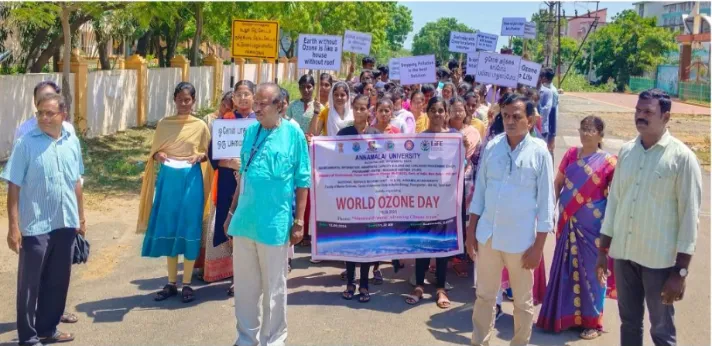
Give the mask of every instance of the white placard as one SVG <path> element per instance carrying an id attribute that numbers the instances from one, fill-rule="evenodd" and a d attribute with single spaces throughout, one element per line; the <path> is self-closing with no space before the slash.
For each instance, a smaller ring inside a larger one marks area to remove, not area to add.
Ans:
<path id="1" fill-rule="evenodd" d="M 473 53 L 469 53 L 467 54 L 467 58 L 466 71 L 467 75 L 471 75 L 476 77 L 477 69 L 478 71 L 478 66 L 479 52 L 475 52 Z"/>
<path id="2" fill-rule="evenodd" d="M 477 32 L 477 40 L 476 49 L 484 51 L 495 51 L 496 49 L 498 39 L 498 35 L 481 32 Z"/>
<path id="3" fill-rule="evenodd" d="M 536 87 L 538 82 L 541 69 L 541 64 L 524 60 L 521 60 L 519 70 L 518 84 L 519 83 L 532 87 Z"/>
<path id="4" fill-rule="evenodd" d="M 392 58 L 389 62 L 389 78 L 393 80 L 400 80 L 400 66 L 399 59 L 397 58 Z"/>
<path id="5" fill-rule="evenodd" d="M 342 51 L 342 37 L 338 36 L 316 35 L 300 34 L 298 42 L 298 68 L 301 69 L 327 70 L 340 71 Z"/>
<path id="6" fill-rule="evenodd" d="M 477 33 L 468 33 L 458 32 L 452 31 L 450 34 L 449 51 L 459 53 L 467 53 L 472 52 L 476 50 L 477 40 Z"/>
<path id="7" fill-rule="evenodd" d="M 222 119 L 217 119 L 213 121 L 212 141 L 212 159 L 220 159 L 239 158 L 241 149 L 243 145 L 245 131 L 247 127 L 255 123 L 257 119 L 234 119 L 230 120 Z"/>
<path id="8" fill-rule="evenodd" d="M 478 83 L 495 85 L 499 86 L 516 88 L 519 75 L 519 68 L 521 57 L 512 55 L 507 55 L 484 52 L 480 52 L 476 77 Z"/>
<path id="9" fill-rule="evenodd" d="M 437 81 L 436 74 L 435 59 L 434 55 L 428 55 L 424 56 L 419 56 L 399 58 L 401 83 L 403 85 L 423 84 L 428 83 L 434 83 Z"/>
<path id="10" fill-rule="evenodd" d="M 525 28 L 524 35 L 523 35 L 525 39 L 536 39 L 537 34 L 536 29 L 536 23 L 534 22 L 528 22 L 526 23 L 525 24 Z"/>
<path id="11" fill-rule="evenodd" d="M 366 55 L 370 55 L 370 50 L 372 38 L 371 34 L 352 31 L 346 30 L 344 36 L 343 51 L 356 53 Z"/>
<path id="12" fill-rule="evenodd" d="M 524 35 L 524 27 L 526 23 L 526 18 L 503 18 L 502 21 L 501 32 L 501 36 L 515 36 L 520 37 Z"/>

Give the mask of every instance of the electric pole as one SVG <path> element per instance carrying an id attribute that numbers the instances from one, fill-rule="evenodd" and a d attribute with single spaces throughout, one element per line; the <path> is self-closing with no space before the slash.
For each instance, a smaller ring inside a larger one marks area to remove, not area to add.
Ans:
<path id="1" fill-rule="evenodd" d="M 558 48 L 557 61 L 557 73 L 558 80 L 557 84 L 560 88 L 562 86 L 560 85 L 561 79 L 561 2 L 558 2 L 557 22 L 558 34 L 558 45 L 557 50 Z"/>
<path id="2" fill-rule="evenodd" d="M 589 60 L 589 64 L 588 77 L 590 83 L 595 78 L 592 78 L 593 66 L 593 60 L 595 41 L 595 35 L 594 35 L 590 45 Z M 591 25 L 594 25 L 594 31 L 597 27 L 599 18 L 598 17 L 599 1 L 596 1 L 596 9 L 595 22 Z"/>
<path id="3" fill-rule="evenodd" d="M 546 23 L 546 38 L 544 50 L 545 50 L 545 58 L 544 65 L 548 67 L 552 65 L 553 46 L 552 42 L 553 38 L 554 26 L 555 23 L 554 18 L 554 7 L 558 3 L 555 1 L 549 1 L 544 3 L 548 8 L 548 16 L 546 12 L 540 12 L 541 16 L 546 18 L 546 20 L 542 22 Z"/>

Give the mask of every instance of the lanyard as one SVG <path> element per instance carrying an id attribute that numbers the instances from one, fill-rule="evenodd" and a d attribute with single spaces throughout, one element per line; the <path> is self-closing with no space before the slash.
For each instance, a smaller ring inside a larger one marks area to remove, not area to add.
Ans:
<path id="1" fill-rule="evenodd" d="M 249 158 L 245 167 L 245 171 L 246 173 L 248 169 L 257 153 L 263 145 L 268 137 L 272 134 L 273 130 L 267 130 L 265 131 L 269 131 L 265 137 L 258 144 L 257 141 L 259 138 L 262 128 L 262 126 L 259 126 L 258 131 L 253 142 L 253 145 L 251 149 Z"/>

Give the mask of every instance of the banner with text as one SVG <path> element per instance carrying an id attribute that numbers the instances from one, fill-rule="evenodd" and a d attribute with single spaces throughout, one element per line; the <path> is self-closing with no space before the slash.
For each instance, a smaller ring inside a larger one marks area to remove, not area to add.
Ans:
<path id="1" fill-rule="evenodd" d="M 536 39 L 537 34 L 536 29 L 536 23 L 534 22 L 526 22 L 525 25 L 523 38 L 526 39 Z"/>
<path id="2" fill-rule="evenodd" d="M 477 42 L 478 37 L 476 33 L 469 33 L 457 32 L 453 31 L 450 33 L 449 50 L 450 52 L 463 53 L 467 53 L 472 52 L 476 50 Z"/>
<path id="3" fill-rule="evenodd" d="M 346 30 L 344 36 L 344 40 L 343 51 L 366 55 L 370 55 L 370 49 L 372 37 L 371 34 L 352 31 Z"/>
<path id="4" fill-rule="evenodd" d="M 342 48 L 342 37 L 338 36 L 316 35 L 300 34 L 298 42 L 298 68 L 301 69 L 327 70 L 340 71 L 341 64 Z"/>
<path id="5" fill-rule="evenodd" d="M 475 80 L 477 80 L 476 77 L 477 72 L 478 68 L 478 64 L 479 56 L 480 52 L 476 52 L 472 53 L 468 53 L 467 55 L 466 74 L 469 75 L 475 76 Z"/>
<path id="6" fill-rule="evenodd" d="M 234 119 L 230 120 L 224 119 L 217 119 L 213 121 L 212 138 L 212 155 L 211 159 L 220 159 L 239 158 L 244 139 L 244 135 L 246 128 L 258 121 L 255 119 Z"/>
<path id="7" fill-rule="evenodd" d="M 521 57 L 512 55 L 507 55 L 484 52 L 480 52 L 477 68 L 476 81 L 483 84 L 490 84 L 499 86 L 516 88 L 519 77 L 519 68 Z"/>
<path id="8" fill-rule="evenodd" d="M 538 82 L 541 69 L 541 64 L 524 60 L 521 60 L 519 69 L 519 73 L 518 82 L 527 86 L 536 87 Z"/>
<path id="9" fill-rule="evenodd" d="M 416 56 L 399 58 L 401 83 L 403 85 L 408 85 L 430 83 L 434 83 L 437 81 L 436 74 L 435 59 L 434 55 L 428 55 L 424 56 Z"/>
<path id="10" fill-rule="evenodd" d="M 513 36 L 520 37 L 524 36 L 526 20 L 526 18 L 503 18 L 502 21 L 501 32 L 501 36 Z"/>
<path id="11" fill-rule="evenodd" d="M 391 58 L 389 62 L 389 78 L 393 80 L 400 80 L 400 64 L 398 60 L 398 58 Z"/>
<path id="12" fill-rule="evenodd" d="M 241 20 L 233 20 L 232 25 L 231 56 L 234 58 L 256 58 L 273 60 L 278 58 L 279 24 L 277 21 L 260 21 L 239 19 Z"/>
<path id="13" fill-rule="evenodd" d="M 498 35 L 490 34 L 482 32 L 477 32 L 477 40 L 476 49 L 484 51 L 495 51 L 496 49 L 498 39 Z"/>
<path id="14" fill-rule="evenodd" d="M 369 262 L 398 259 L 445 257 L 463 253 L 461 202 L 463 192 L 464 154 L 461 134 L 445 134 L 391 135 L 370 135 L 331 137 L 314 137 L 312 143 L 313 174 L 310 198 L 313 211 L 310 227 L 313 242 L 312 259 L 363 262 Z"/>

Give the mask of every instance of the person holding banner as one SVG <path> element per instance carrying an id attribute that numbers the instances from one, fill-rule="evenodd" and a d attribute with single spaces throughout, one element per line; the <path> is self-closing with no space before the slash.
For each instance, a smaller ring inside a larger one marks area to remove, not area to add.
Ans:
<path id="1" fill-rule="evenodd" d="M 350 90 L 348 85 L 344 82 L 338 82 L 334 84 L 329 95 L 328 107 L 323 109 L 317 118 L 313 118 L 311 122 L 311 134 L 315 136 L 321 135 L 334 136 L 343 128 L 353 124 L 353 116 L 350 103 Z"/>
<path id="2" fill-rule="evenodd" d="M 432 98 L 428 104 L 426 109 L 429 120 L 429 124 L 428 129 L 422 133 L 457 133 L 458 131 L 447 126 L 449 117 L 448 110 L 448 102 L 442 97 L 437 96 Z M 450 307 L 451 303 L 447 295 L 446 288 L 446 283 L 447 265 L 450 257 L 441 257 L 436 259 L 436 305 L 442 309 L 446 309 Z M 425 274 L 428 269 L 431 258 L 416 258 L 415 278 L 416 286 L 411 294 L 405 296 L 406 304 L 415 305 L 423 298 Z"/>
<path id="3" fill-rule="evenodd" d="M 202 120 L 191 115 L 195 100 L 196 91 L 192 84 L 182 81 L 176 87 L 174 93 L 177 115 L 164 118 L 159 121 L 153 138 L 152 146 L 143 177 L 138 220 L 138 233 L 145 233 L 142 251 L 143 257 L 167 257 L 168 282 L 161 291 L 156 293 L 154 300 L 161 301 L 177 295 L 178 255 L 184 255 L 182 301 L 186 303 L 194 300 L 194 291 L 190 286 L 194 264 L 200 253 L 204 204 L 209 190 L 204 184 L 204 178 L 200 163 L 206 160 L 210 138 L 210 130 Z M 154 164 L 160 164 L 160 169 L 156 178 Z"/>
<path id="4" fill-rule="evenodd" d="M 255 84 L 248 80 L 241 80 L 235 84 L 233 93 L 234 115 L 236 119 L 249 118 L 255 118 L 255 114 L 252 108 L 254 102 L 255 88 Z"/>
<path id="5" fill-rule="evenodd" d="M 311 182 L 311 169 L 306 138 L 298 126 L 283 120 L 280 116 L 284 101 L 278 85 L 265 82 L 258 87 L 254 106 L 258 122 L 247 128 L 241 153 L 240 182 L 226 222 L 229 226 L 229 235 L 233 237 L 233 267 L 242 280 L 235 288 L 235 311 L 238 335 L 236 345 L 284 345 L 287 338 L 286 283 L 289 247 L 302 241 L 307 192 Z M 296 197 L 296 207 L 293 215 L 291 210 Z"/>
<path id="6" fill-rule="evenodd" d="M 478 280 L 473 315 L 473 326 L 472 345 L 489 345 L 495 314 L 495 305 L 503 268 L 508 268 L 513 290 L 515 333 L 510 345 L 528 345 L 531 334 L 534 307 L 532 302 L 533 270 L 541 263 L 543 248 L 548 234 L 554 227 L 553 163 L 544 142 L 528 135 L 533 124 L 535 105 L 525 97 L 516 94 L 508 97 L 503 103 L 502 118 L 506 134 L 497 136 L 488 142 L 481 159 L 477 177 L 475 193 L 470 208 L 470 223 L 467 230 L 466 249 L 471 257 L 478 260 L 476 272 Z M 509 209 L 510 205 L 516 205 L 517 217 L 513 218 Z"/>

